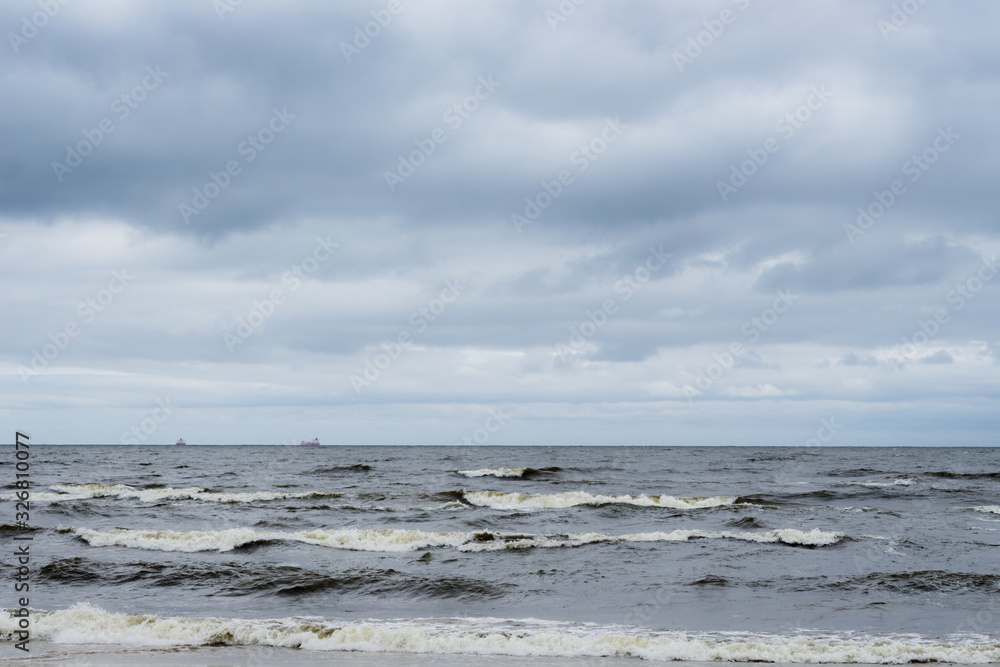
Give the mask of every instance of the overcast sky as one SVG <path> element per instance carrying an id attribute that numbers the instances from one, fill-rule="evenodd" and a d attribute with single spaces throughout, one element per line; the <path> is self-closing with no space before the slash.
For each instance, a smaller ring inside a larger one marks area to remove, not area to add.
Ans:
<path id="1" fill-rule="evenodd" d="M 325 444 L 453 443 L 500 444 L 997 445 L 1000 422 L 1000 320 L 997 258 L 1000 254 L 1000 51 L 996 2 L 885 1 L 451 2 L 268 3 L 259 1 L 134 2 L 3 2 L 0 115 L 0 241 L 4 439 L 18 428 L 44 443 L 294 443 L 316 436 Z"/>

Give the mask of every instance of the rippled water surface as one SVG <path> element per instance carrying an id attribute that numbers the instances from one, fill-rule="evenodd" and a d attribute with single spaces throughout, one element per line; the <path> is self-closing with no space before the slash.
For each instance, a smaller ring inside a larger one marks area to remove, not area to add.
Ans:
<path id="1" fill-rule="evenodd" d="M 430 653 L 494 652 L 527 655 L 610 655 L 694 659 L 815 659 L 816 640 L 838 661 L 904 661 L 932 655 L 945 660 L 1000 661 L 1000 451 L 993 449 L 530 447 L 37 447 L 32 448 L 34 568 L 30 602 L 37 611 L 38 631 L 52 640 L 79 641 L 91 626 L 105 628 L 109 643 L 153 641 L 128 630 L 130 615 L 149 615 L 151 625 L 173 616 L 182 623 L 148 630 L 165 643 L 253 643 L 267 635 L 273 644 L 322 650 L 355 643 L 363 650 L 382 650 L 375 644 L 419 635 Z M 0 465 L 4 537 L 13 535 L 12 464 Z M 496 651 L 475 643 L 493 633 L 499 637 Z"/>

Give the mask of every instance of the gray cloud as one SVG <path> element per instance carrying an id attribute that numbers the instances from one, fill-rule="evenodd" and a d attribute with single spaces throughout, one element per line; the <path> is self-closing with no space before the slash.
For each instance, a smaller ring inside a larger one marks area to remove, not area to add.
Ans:
<path id="1" fill-rule="evenodd" d="M 933 354 L 921 359 L 921 363 L 932 364 L 954 364 L 954 359 L 946 350 L 940 350 Z"/>
<path id="2" fill-rule="evenodd" d="M 356 36 L 386 3 L 241 5 L 221 18 L 210 3 L 110 4 L 75 0 L 29 37 L 14 38 L 38 8 L 34 2 L 5 2 L 0 11 L 7 52 L 1 63 L 0 253 L 12 286 L 0 298 L 13 326 L 0 344 L 8 380 L 6 420 L 52 423 L 52 440 L 116 441 L 118 422 L 133 423 L 134 410 L 167 393 L 180 405 L 176 424 L 221 442 L 288 440 L 294 423 L 353 442 L 454 442 L 453 414 L 476 424 L 478 411 L 504 400 L 524 421 L 503 430 L 509 441 L 802 444 L 791 425 L 795 411 L 855 418 L 857 444 L 935 442 L 936 433 L 971 445 L 995 427 L 996 272 L 1000 138 L 993 116 L 1000 101 L 1000 54 L 993 34 L 999 10 L 993 3 L 927 4 L 896 31 L 884 28 L 892 8 L 873 3 L 589 3 L 550 25 L 556 2 L 408 3 L 366 43 Z M 90 318 L 87 306 L 123 267 L 136 279 Z M 736 19 L 698 50 L 689 45 L 724 8 Z M 978 415 L 958 440 L 948 412 L 959 399 Z M 306 271 L 319 237 L 338 243 L 338 250 Z M 229 337 L 250 317 L 261 322 L 234 347 Z M 452 303 L 440 299 L 450 279 L 465 285 Z M 651 247 L 671 257 L 643 274 Z M 367 386 L 351 381 L 390 355 Z M 403 333 L 411 338 L 394 358 L 388 351 Z M 256 422 L 255 410 L 271 413 L 274 426 Z M 59 346 L 70 323 L 81 330 Z"/>

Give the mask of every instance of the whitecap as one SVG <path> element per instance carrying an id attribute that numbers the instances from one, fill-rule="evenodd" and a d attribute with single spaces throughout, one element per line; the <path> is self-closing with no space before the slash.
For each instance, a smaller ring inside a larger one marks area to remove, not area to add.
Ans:
<path id="1" fill-rule="evenodd" d="M 405 620 L 343 620 L 302 617 L 263 619 L 168 617 L 140 614 L 111 613 L 81 602 L 65 610 L 33 612 L 32 638 L 66 644 L 103 644 L 163 647 L 201 645 L 270 646 L 315 651 L 350 651 L 439 655 L 585 658 L 590 657 L 626 657 L 662 661 L 889 664 L 918 662 L 979 663 L 1000 662 L 1000 645 L 990 638 L 962 637 L 949 642 L 910 635 L 819 634 L 815 633 L 676 632 L 644 630 L 636 627 L 544 621 L 534 619 L 456 618 L 420 618 Z M 17 626 L 10 610 L 0 613 L 0 636 L 10 640 Z"/>
<path id="2" fill-rule="evenodd" d="M 621 504 L 645 507 L 658 507 L 674 509 L 699 509 L 730 505 L 736 503 L 737 497 L 733 496 L 701 497 L 684 498 L 664 495 L 659 496 L 637 495 L 596 495 L 581 491 L 555 494 L 541 494 L 509 493 L 486 491 L 463 491 L 463 498 L 471 504 L 496 509 L 541 509 L 564 508 L 583 505 L 599 506 L 611 504 Z"/>
<path id="3" fill-rule="evenodd" d="M 94 547 L 120 546 L 148 550 L 189 552 L 212 551 L 226 552 L 245 545 L 271 541 L 297 542 L 344 550 L 380 552 L 403 552 L 435 547 L 449 547 L 468 552 L 491 551 L 510 549 L 576 547 L 598 543 L 687 541 L 691 539 L 731 539 L 764 543 L 780 543 L 803 546 L 826 546 L 844 539 L 844 533 L 813 530 L 784 529 L 754 532 L 694 530 L 690 529 L 661 532 L 639 533 L 615 536 L 596 533 L 571 533 L 563 535 L 541 535 L 498 533 L 489 531 L 475 532 L 431 532 L 412 529 L 322 529 L 295 532 L 261 531 L 245 528 L 236 528 L 217 531 L 189 531 L 116 529 L 105 531 L 60 526 L 56 531 L 72 533 Z"/>
<path id="4" fill-rule="evenodd" d="M 200 487 L 177 488 L 153 488 L 143 489 L 122 484 L 108 484 L 91 483 L 78 485 L 68 484 L 59 484 L 48 487 L 57 493 L 39 492 L 31 493 L 31 500 L 38 502 L 57 502 L 112 497 L 123 499 L 134 499 L 146 502 L 154 502 L 166 500 L 181 500 L 185 499 L 224 503 L 234 503 L 315 497 L 337 497 L 343 494 L 314 491 L 294 493 L 266 491 L 258 492 L 211 492 Z M 14 494 L 0 495 L 0 499 L 12 499 Z"/>
<path id="5" fill-rule="evenodd" d="M 515 478 L 522 477 L 529 468 L 523 467 L 500 467 L 502 468 L 491 469 L 487 468 L 474 470 L 459 470 L 457 473 L 470 478 L 489 476 L 501 478 Z"/>

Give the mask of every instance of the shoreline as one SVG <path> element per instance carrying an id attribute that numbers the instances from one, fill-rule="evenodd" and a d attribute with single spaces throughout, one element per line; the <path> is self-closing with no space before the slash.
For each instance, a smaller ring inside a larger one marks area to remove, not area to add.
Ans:
<path id="1" fill-rule="evenodd" d="M 390 664 L 394 667 L 422 667 L 428 665 L 443 667 L 458 667 L 467 665 L 473 660 L 484 667 L 568 667 L 575 665 L 598 667 L 621 667 L 644 665 L 668 664 L 672 667 L 703 667 L 707 665 L 734 664 L 726 661 L 649 660 L 638 657 L 587 656 L 575 657 L 553 657 L 391 652 L 321 651 L 263 646 L 192 646 L 148 647 L 102 644 L 65 644 L 48 641 L 32 641 L 32 651 L 25 656 L 8 654 L 0 657 L 0 664 L 39 665 L 71 664 L 78 665 L 104 665 L 115 667 L 182 665 L 189 667 L 233 665 L 289 667 L 334 663 L 359 667 L 379 667 Z M 872 664 L 908 664 L 904 663 L 831 663 L 751 662 L 739 663 L 787 667 L 822 664 L 826 667 L 849 667 Z M 941 665 L 970 665 L 975 663 L 937 662 Z"/>

